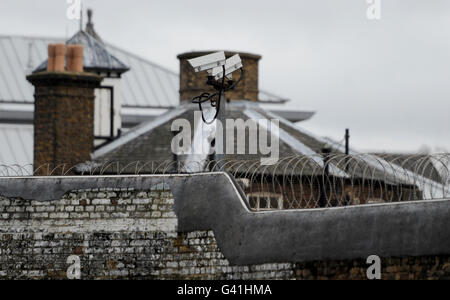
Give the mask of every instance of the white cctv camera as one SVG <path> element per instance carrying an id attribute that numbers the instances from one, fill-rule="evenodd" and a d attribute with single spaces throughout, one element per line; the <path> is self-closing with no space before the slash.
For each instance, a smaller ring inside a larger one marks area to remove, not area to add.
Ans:
<path id="1" fill-rule="evenodd" d="M 227 59 L 225 63 L 225 76 L 230 79 L 231 75 L 231 73 L 243 67 L 242 62 L 240 56 L 237 54 Z M 215 80 L 221 79 L 224 75 L 222 67 L 214 67 L 211 72 L 211 76 L 214 76 Z"/>
<path id="2" fill-rule="evenodd" d="M 188 60 L 188 61 L 194 69 L 196 73 L 197 72 L 213 69 L 213 68 L 217 67 L 221 69 L 225 64 L 226 60 L 224 51 L 219 51 L 221 52 L 218 52 L 206 55 L 192 59 Z"/>

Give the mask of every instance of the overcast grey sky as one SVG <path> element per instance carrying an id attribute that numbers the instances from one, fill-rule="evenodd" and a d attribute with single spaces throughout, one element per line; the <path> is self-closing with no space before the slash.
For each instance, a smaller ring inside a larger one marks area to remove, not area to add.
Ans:
<path id="1" fill-rule="evenodd" d="M 351 129 L 351 144 L 359 150 L 417 151 L 424 143 L 436 151 L 445 148 L 450 152 L 450 4 L 449 0 L 382 0 L 381 20 L 369 20 L 366 15 L 368 5 L 366 0 L 296 0 L 290 1 L 234 0 L 220 1 L 202 0 L 178 1 L 164 0 L 153 1 L 145 0 L 83 0 L 84 6 L 93 8 L 95 28 L 103 39 L 175 71 L 179 71 L 176 54 L 190 50 L 225 49 L 253 52 L 263 56 L 260 65 L 260 87 L 292 100 L 287 106 L 297 109 L 318 111 L 314 118 L 299 125 L 315 133 L 341 140 L 346 126 Z M 0 34 L 69 37 L 78 29 L 78 21 L 66 18 L 67 0 L 2 0 L 0 6 Z"/>

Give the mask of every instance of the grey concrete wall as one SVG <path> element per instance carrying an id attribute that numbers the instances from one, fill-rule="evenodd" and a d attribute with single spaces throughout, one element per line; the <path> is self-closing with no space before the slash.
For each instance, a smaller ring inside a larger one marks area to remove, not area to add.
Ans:
<path id="1" fill-rule="evenodd" d="M 450 253 L 450 200 L 419 201 L 335 208 L 303 210 L 291 210 L 267 212 L 250 212 L 238 187 L 226 173 L 210 173 L 210 174 L 159 176 L 82 177 L 0 178 L 0 194 L 6 197 L 20 197 L 24 199 L 45 200 L 58 199 L 67 192 L 78 189 L 117 188 L 145 190 L 156 184 L 168 185 L 175 198 L 174 208 L 178 221 L 178 232 L 209 230 L 213 231 L 221 251 L 231 264 L 240 265 L 285 262 L 296 262 L 318 260 L 335 260 L 365 258 L 373 254 L 385 257 L 392 257 L 445 255 Z"/>

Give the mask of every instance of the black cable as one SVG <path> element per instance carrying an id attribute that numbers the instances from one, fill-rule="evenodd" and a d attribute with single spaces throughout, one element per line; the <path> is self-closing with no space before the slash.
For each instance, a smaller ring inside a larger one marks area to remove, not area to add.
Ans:
<path id="1" fill-rule="evenodd" d="M 234 89 L 235 86 L 243 79 L 245 74 L 245 70 L 241 68 L 240 71 L 241 73 L 239 79 L 231 85 L 231 86 L 224 90 L 224 92 Z"/>
<path id="2" fill-rule="evenodd" d="M 206 92 L 201 94 L 202 95 L 193 98 L 192 102 L 195 103 L 195 99 L 199 99 L 198 104 L 199 104 L 199 108 L 201 112 L 203 122 L 209 125 L 213 123 L 216 119 L 220 110 L 220 107 L 221 97 L 224 90 L 223 89 L 225 77 L 225 66 L 222 66 L 223 70 L 223 74 L 222 81 L 221 89 L 217 92 L 213 94 L 210 94 Z M 216 94 L 219 93 L 219 97 L 215 104 L 216 110 L 216 112 L 212 120 L 208 122 L 205 118 L 203 112 L 202 103 L 209 101 L 218 95 Z M 205 98 L 204 101 L 200 99 Z"/>
<path id="3" fill-rule="evenodd" d="M 211 94 L 207 92 L 202 93 L 201 95 L 197 96 L 192 99 L 192 103 L 198 103 L 199 105 L 199 109 L 202 113 L 202 119 L 204 123 L 208 124 L 208 125 L 213 123 L 216 119 L 219 113 L 222 94 L 232 89 L 243 79 L 245 72 L 241 67 L 240 71 L 241 69 L 241 74 L 239 79 L 230 86 L 228 88 L 224 88 L 225 78 L 225 66 L 221 66 L 223 67 L 223 73 L 221 87 L 216 93 Z M 213 107 L 216 107 L 216 111 L 215 115 L 212 120 L 208 122 L 205 118 L 203 112 L 202 103 L 210 101 L 215 97 L 218 95 L 216 94 L 220 94 L 218 99 Z"/>

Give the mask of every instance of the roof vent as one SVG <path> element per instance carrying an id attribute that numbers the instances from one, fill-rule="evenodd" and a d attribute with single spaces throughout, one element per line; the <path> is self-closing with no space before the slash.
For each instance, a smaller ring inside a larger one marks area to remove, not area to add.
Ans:
<path id="1" fill-rule="evenodd" d="M 99 42 L 103 44 L 104 44 L 102 40 L 98 34 L 96 32 L 94 28 L 94 24 L 92 21 L 93 11 L 92 9 L 88 9 L 87 12 L 88 20 L 87 22 L 85 31 L 93 37 Z"/>

